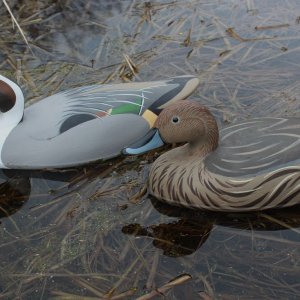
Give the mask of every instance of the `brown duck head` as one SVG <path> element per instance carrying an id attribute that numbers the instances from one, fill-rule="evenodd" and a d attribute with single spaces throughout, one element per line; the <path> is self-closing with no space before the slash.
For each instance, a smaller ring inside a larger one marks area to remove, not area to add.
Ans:
<path id="1" fill-rule="evenodd" d="M 162 140 L 167 143 L 180 143 L 185 142 L 189 143 L 189 147 L 193 150 L 206 148 L 207 150 L 212 151 L 218 146 L 218 127 L 215 119 L 207 108 L 194 101 L 186 101 L 182 100 L 170 106 L 164 110 L 162 112 L 153 126 L 159 130 Z"/>
<path id="2" fill-rule="evenodd" d="M 195 101 L 181 100 L 167 107 L 161 112 L 154 125 L 156 131 L 153 132 L 152 138 L 148 143 L 141 147 L 136 149 L 129 148 L 125 149 L 125 153 L 130 154 L 140 154 L 158 147 L 166 143 L 188 143 L 187 149 L 193 153 L 200 153 L 203 155 L 208 153 L 216 149 L 218 145 L 219 133 L 217 123 L 215 119 L 208 109 Z"/>

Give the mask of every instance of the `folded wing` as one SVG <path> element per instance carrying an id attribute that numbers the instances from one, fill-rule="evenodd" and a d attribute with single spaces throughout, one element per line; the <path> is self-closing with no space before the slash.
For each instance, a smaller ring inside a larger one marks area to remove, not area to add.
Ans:
<path id="1" fill-rule="evenodd" d="M 206 158 L 205 164 L 210 171 L 221 175 L 231 177 L 254 176 L 266 172 L 271 172 L 276 169 L 286 166 L 296 166 L 300 164 L 300 118 L 270 118 L 254 119 L 224 128 L 220 133 L 220 143 L 218 149 Z"/>

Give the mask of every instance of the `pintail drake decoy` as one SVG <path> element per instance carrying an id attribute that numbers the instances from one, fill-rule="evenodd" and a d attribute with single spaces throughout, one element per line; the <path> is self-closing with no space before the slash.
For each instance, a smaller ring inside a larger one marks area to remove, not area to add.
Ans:
<path id="1" fill-rule="evenodd" d="M 162 111 L 154 125 L 158 130 L 151 141 L 142 147 L 124 150 L 128 153 L 138 153 L 150 150 L 165 143 L 187 143 L 161 155 L 151 166 L 149 177 L 149 186 L 150 194 L 171 204 L 214 211 L 254 211 L 291 206 L 300 203 L 300 117 L 280 118 L 258 118 L 231 125 L 221 130 L 219 140 L 219 132 L 216 120 L 208 109 L 193 101 L 186 100 L 176 102 Z"/>
<path id="2" fill-rule="evenodd" d="M 25 169 L 61 168 L 77 166 L 100 160 L 114 157 L 120 155 L 123 149 L 133 144 L 137 145 L 145 142 L 157 116 L 165 106 L 191 94 L 199 84 L 199 80 L 193 76 L 180 76 L 161 81 L 103 85 L 94 85 L 76 88 L 50 96 L 30 106 L 24 110 L 24 96 L 19 86 L 5 77 L 0 75 L 0 168 Z"/>

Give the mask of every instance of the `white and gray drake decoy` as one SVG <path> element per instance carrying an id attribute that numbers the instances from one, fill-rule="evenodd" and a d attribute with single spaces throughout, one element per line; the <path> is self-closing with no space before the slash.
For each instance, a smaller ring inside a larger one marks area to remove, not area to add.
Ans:
<path id="1" fill-rule="evenodd" d="M 137 82 L 121 84 L 94 85 L 76 88 L 50 96 L 30 106 L 24 110 L 24 96 L 19 86 L 7 78 L 0 75 L 0 168 L 25 169 L 62 168 L 82 165 L 99 160 L 111 158 L 120 155 L 123 149 L 132 145 L 139 146 L 148 141 L 151 129 L 160 111 L 171 103 L 188 96 L 195 90 L 200 81 L 195 76 L 181 76 L 159 81 L 147 82 Z"/>

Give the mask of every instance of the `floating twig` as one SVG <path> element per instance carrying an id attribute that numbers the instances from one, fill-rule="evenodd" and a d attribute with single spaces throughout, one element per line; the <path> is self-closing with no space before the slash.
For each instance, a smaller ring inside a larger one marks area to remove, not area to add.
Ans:
<path id="1" fill-rule="evenodd" d="M 173 279 L 166 284 L 141 297 L 137 298 L 137 300 L 147 300 L 152 298 L 158 295 L 162 295 L 163 294 L 168 290 L 178 285 L 182 284 L 191 279 L 192 279 L 192 276 L 188 274 L 183 274 Z"/>
<path id="2" fill-rule="evenodd" d="M 241 42 L 249 42 L 253 41 L 264 40 L 272 39 L 275 37 L 270 37 L 254 38 L 243 38 L 235 32 L 233 28 L 228 28 L 227 30 L 226 28 L 226 33 L 231 37 Z"/>
<path id="3" fill-rule="evenodd" d="M 278 24 L 280 25 L 276 25 L 262 26 L 255 26 L 255 30 L 263 30 L 276 29 L 285 27 L 289 27 L 291 25 L 287 24 Z"/>
<path id="4" fill-rule="evenodd" d="M 16 25 L 21 34 L 21 36 L 22 36 L 24 40 L 31 52 L 33 54 L 32 50 L 26 37 L 23 31 L 18 22 L 14 16 L 9 6 L 6 1 L 7 0 L 2 0 L 13 21 Z"/>

